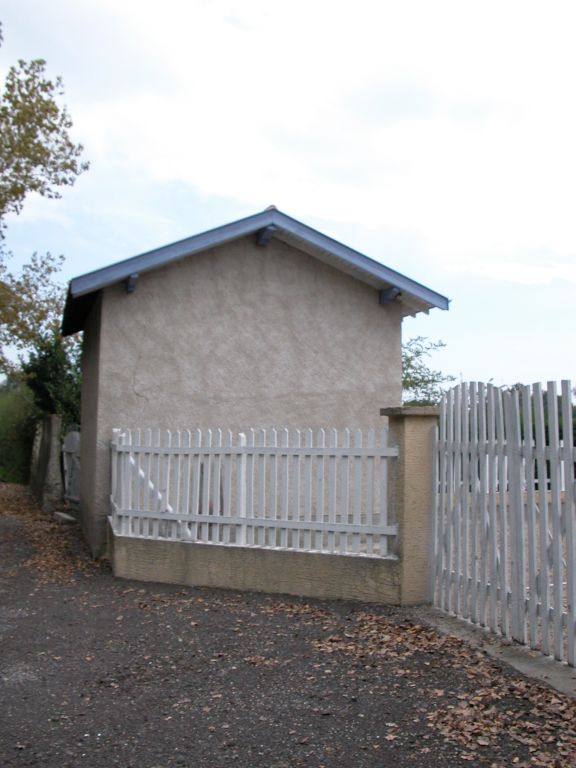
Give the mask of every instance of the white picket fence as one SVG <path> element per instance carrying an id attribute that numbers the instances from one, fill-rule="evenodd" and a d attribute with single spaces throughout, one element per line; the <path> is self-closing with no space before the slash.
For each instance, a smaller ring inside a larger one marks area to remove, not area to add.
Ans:
<path id="1" fill-rule="evenodd" d="M 576 666 L 576 527 L 574 421 L 570 381 L 563 381 L 560 396 L 555 383 L 549 383 L 544 391 L 539 384 L 508 392 L 487 384 L 463 384 L 449 391 L 443 398 L 437 443 L 437 488 L 434 528 L 435 604 L 444 610 Z"/>
<path id="2" fill-rule="evenodd" d="M 387 430 L 369 430 L 365 435 L 359 430 L 255 430 L 234 434 L 230 430 L 174 431 L 116 429 L 112 440 L 112 466 L 111 523 L 116 534 L 124 536 L 382 557 L 393 557 L 397 526 L 389 513 L 388 498 L 388 460 L 398 455 L 398 449 L 388 445 Z"/>

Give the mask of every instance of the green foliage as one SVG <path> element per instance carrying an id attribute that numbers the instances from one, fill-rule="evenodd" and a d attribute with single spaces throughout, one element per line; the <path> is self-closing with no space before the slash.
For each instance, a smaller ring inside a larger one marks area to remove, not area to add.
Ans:
<path id="1" fill-rule="evenodd" d="M 63 426 L 80 422 L 80 407 L 81 377 L 79 347 L 68 347 L 60 335 L 56 335 L 44 341 L 30 356 L 29 360 L 22 366 L 27 378 L 27 383 L 34 396 L 34 402 L 39 410 L 47 414 L 59 414 L 62 418 Z"/>
<path id="2" fill-rule="evenodd" d="M 29 465 L 35 425 L 38 414 L 34 404 L 33 395 L 29 388 L 22 382 L 9 382 L 0 386 L 0 481 L 19 483 L 25 483 L 28 477 Z"/>
<path id="3" fill-rule="evenodd" d="M 455 377 L 444 374 L 440 371 L 429 368 L 427 360 L 433 352 L 445 346 L 444 342 L 438 341 L 434 342 L 419 336 L 409 340 L 402 345 L 403 393 L 403 401 L 405 405 L 414 405 L 421 406 L 438 404 L 444 391 L 443 385 L 453 381 Z"/>
<path id="4" fill-rule="evenodd" d="M 58 102 L 63 92 L 61 78 L 49 79 L 46 75 L 46 62 L 40 58 L 27 62 L 20 60 L 9 70 L 0 93 L 0 372 L 12 380 L 28 381 L 35 403 L 42 412 L 61 414 L 65 422 L 77 421 L 79 416 L 79 345 L 77 340 L 62 339 L 59 330 L 64 300 L 64 289 L 53 279 L 64 258 L 35 254 L 18 274 L 11 272 L 6 263 L 11 255 L 2 248 L 6 215 L 20 213 L 27 195 L 35 193 L 48 198 L 58 198 L 62 187 L 72 185 L 79 174 L 88 169 L 88 164 L 80 159 L 83 148 L 71 140 L 69 133 L 72 123 L 65 107 Z M 18 354 L 19 364 L 13 361 L 14 354 Z"/>
<path id="5" fill-rule="evenodd" d="M 60 197 L 59 188 L 73 184 L 77 176 L 88 168 L 88 163 L 79 160 L 83 150 L 82 145 L 73 143 L 68 132 L 73 125 L 65 107 L 59 105 L 57 100 L 63 93 L 62 80 L 58 77 L 52 80 L 45 76 L 46 62 L 40 58 L 28 62 L 21 60 L 9 69 L 0 98 L 0 222 L 9 213 L 20 214 L 25 197 L 32 192 L 48 198 Z"/>
<path id="6" fill-rule="evenodd" d="M 63 338 L 59 332 L 64 300 L 64 291 L 62 286 L 53 279 L 62 261 L 48 254 L 41 256 L 34 254 L 30 262 L 23 267 L 19 276 L 12 273 L 0 263 L 0 371 L 13 380 L 19 379 L 28 383 L 40 413 L 62 415 L 64 424 L 79 421 L 81 377 L 80 364 L 80 337 Z M 10 356 L 14 352 L 18 352 L 19 364 L 14 363 Z"/>
<path id="7" fill-rule="evenodd" d="M 19 354 L 21 362 L 33 350 L 38 350 L 58 334 L 64 301 L 64 288 L 54 280 L 54 275 L 60 268 L 63 257 L 54 257 L 49 254 L 42 255 L 34 254 L 29 263 L 25 264 L 18 275 L 9 271 L 0 254 L 0 373 L 14 375 L 17 367 L 8 354 L 8 349 Z"/>

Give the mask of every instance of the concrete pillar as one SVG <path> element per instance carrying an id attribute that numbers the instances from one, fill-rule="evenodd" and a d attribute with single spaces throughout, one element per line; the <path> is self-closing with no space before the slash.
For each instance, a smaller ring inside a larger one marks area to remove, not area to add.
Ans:
<path id="1" fill-rule="evenodd" d="M 61 469 L 61 417 L 56 415 L 49 415 L 42 420 L 40 433 L 36 435 L 33 450 L 30 484 L 32 490 L 39 502 L 44 512 L 53 513 L 63 499 L 63 487 Z"/>
<path id="2" fill-rule="evenodd" d="M 395 481 L 392 490 L 399 528 L 398 537 L 398 554 L 400 562 L 400 601 L 403 606 L 430 602 L 432 594 L 431 582 L 432 562 L 432 520 L 434 493 L 433 482 L 433 438 L 439 412 L 436 407 L 398 407 L 381 409 L 380 414 L 389 418 L 390 443 L 398 445 L 399 451 Z"/>
<path id="3" fill-rule="evenodd" d="M 36 424 L 36 426 L 31 454 L 29 484 L 32 490 L 36 494 L 38 494 L 37 487 L 39 482 L 40 466 L 40 456 L 43 428 L 43 422 L 41 421 Z"/>

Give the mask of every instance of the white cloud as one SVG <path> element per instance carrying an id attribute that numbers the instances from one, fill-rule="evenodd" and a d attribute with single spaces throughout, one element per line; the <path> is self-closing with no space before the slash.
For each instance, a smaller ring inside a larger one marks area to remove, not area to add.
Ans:
<path id="1" fill-rule="evenodd" d="M 145 170 L 152 180 L 186 182 L 207 195 L 226 194 L 258 209 L 271 201 L 298 215 L 368 224 L 377 221 L 382 229 L 411 230 L 420 234 L 432 259 L 464 271 L 490 273 L 521 282 L 541 272 L 522 270 L 523 253 L 535 248 L 576 260 L 576 235 L 572 222 L 576 201 L 576 103 L 571 96 L 576 54 L 571 37 L 576 11 L 571 4 L 522 2 L 470 4 L 458 2 L 357 3 L 297 2 L 284 6 L 262 2 L 165 2 L 159 15 L 156 4 L 106 1 L 98 6 L 130 28 L 130 52 L 158 69 L 158 76 L 147 90 L 143 85 L 108 100 L 86 100 L 74 109 L 77 127 L 95 158 L 126 168 Z M 573 281 L 570 265 L 552 270 Z M 508 259 L 508 270 L 499 269 L 503 257 Z"/>
<path id="2" fill-rule="evenodd" d="M 70 109 L 94 167 L 115 168 L 119 178 L 134 172 L 147 175 L 151 183 L 184 182 L 203 195 L 225 195 L 257 210 L 272 202 L 294 215 L 413 233 L 438 267 L 519 282 L 558 278 L 575 282 L 576 236 L 572 215 L 576 207 L 576 101 L 573 96 L 575 6 L 568 2 L 482 2 L 411 0 L 404 2 L 301 0 L 280 4 L 256 0 L 165 0 L 161 6 L 148 0 L 91 0 L 79 5 L 68 0 L 56 0 L 50 11 L 52 40 L 58 41 L 58 23 L 84 31 L 75 49 L 76 74 L 84 89 L 73 88 Z M 98 48 L 99 37 L 116 47 Z M 537 265 L 529 254 L 546 254 Z M 85 61 L 78 55 L 85 39 Z"/>
<path id="3" fill-rule="evenodd" d="M 576 284 L 576 259 L 571 256 L 563 259 L 554 254 L 541 256 L 537 261 L 533 261 L 528 257 L 514 259 L 506 256 L 499 260 L 493 258 L 486 260 L 479 258 L 475 263 L 469 262 L 462 271 L 457 264 L 450 265 L 451 270 L 455 272 L 461 271 L 481 277 L 525 285 L 548 285 L 556 281 L 563 281 Z"/>
<path id="4" fill-rule="evenodd" d="M 18 57 L 45 56 L 51 73 L 63 74 L 68 107 L 93 168 L 59 201 L 31 201 L 9 232 L 23 252 L 46 248 L 69 255 L 71 276 L 273 204 L 452 297 L 451 311 L 406 321 L 406 334 L 442 338 L 449 344 L 439 357 L 446 369 L 469 378 L 527 381 L 574 374 L 570 350 L 576 275 L 576 101 L 574 94 L 576 6 L 571 2 L 431 0 L 313 0 L 276 3 L 264 0 L 100 0 L 5 1 L 2 16 L 6 41 L 0 50 L 0 72 Z"/>

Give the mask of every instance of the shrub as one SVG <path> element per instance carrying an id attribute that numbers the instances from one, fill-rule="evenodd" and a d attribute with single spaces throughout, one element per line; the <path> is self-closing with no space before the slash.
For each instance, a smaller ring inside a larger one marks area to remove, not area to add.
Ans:
<path id="1" fill-rule="evenodd" d="M 28 479 L 31 451 L 36 421 L 39 415 L 35 406 L 32 392 L 24 383 L 7 381 L 0 386 L 0 482 L 26 483 Z"/>

